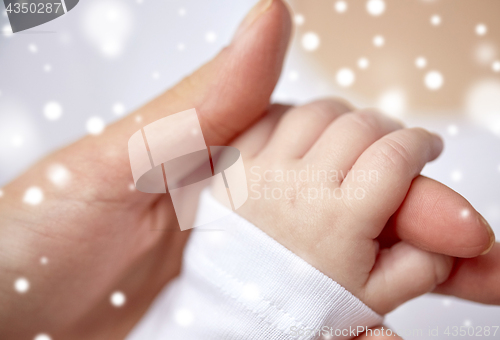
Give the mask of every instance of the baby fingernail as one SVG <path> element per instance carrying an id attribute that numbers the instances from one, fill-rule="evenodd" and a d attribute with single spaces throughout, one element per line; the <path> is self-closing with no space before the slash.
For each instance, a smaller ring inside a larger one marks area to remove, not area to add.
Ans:
<path id="1" fill-rule="evenodd" d="M 490 243 L 488 247 L 481 255 L 484 255 L 490 252 L 494 245 L 496 241 L 495 235 L 491 227 L 484 217 L 480 214 L 478 214 L 479 216 L 480 221 L 485 225 L 490 237 Z"/>
<path id="2" fill-rule="evenodd" d="M 431 134 L 432 134 L 434 138 L 434 142 L 438 145 L 442 146 L 444 143 L 442 138 L 439 134 L 431 132 Z"/>
<path id="3" fill-rule="evenodd" d="M 260 0 L 250 11 L 246 16 L 240 25 L 235 34 L 235 39 L 236 39 L 247 30 L 248 27 L 265 12 L 270 8 L 274 0 Z"/>

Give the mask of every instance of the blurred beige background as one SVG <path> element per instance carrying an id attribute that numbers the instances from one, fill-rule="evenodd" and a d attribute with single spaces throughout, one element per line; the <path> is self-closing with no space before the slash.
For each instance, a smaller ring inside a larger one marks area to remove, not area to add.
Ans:
<path id="1" fill-rule="evenodd" d="M 307 58 L 317 65 L 327 78 L 338 86 L 347 88 L 366 102 L 388 108 L 392 113 L 401 114 L 407 112 L 431 115 L 440 114 L 458 114 L 471 109 L 468 101 L 478 83 L 489 79 L 493 84 L 500 79 L 500 61 L 498 52 L 500 40 L 500 0 L 471 0 L 377 0 L 365 1 L 359 0 L 343 1 L 321 0 L 291 0 L 297 31 L 296 39 L 308 53 Z M 392 95 L 393 103 L 389 103 Z"/>

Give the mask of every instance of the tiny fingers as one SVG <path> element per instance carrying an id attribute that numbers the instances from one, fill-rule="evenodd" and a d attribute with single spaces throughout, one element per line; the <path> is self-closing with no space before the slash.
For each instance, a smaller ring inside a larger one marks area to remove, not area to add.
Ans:
<path id="1" fill-rule="evenodd" d="M 351 107 L 347 104 L 339 100 L 331 99 L 323 99 L 293 108 L 286 113 L 279 122 L 269 142 L 262 153 L 269 153 L 275 157 L 284 158 L 301 158 L 312 146 L 327 127 L 340 116 L 350 111 Z"/>
<path id="2" fill-rule="evenodd" d="M 353 193 L 355 199 L 346 202 L 361 220 L 363 225 L 373 226 L 365 231 L 365 235 L 371 238 L 377 237 L 388 220 L 396 211 L 403 201 L 410 187 L 412 180 L 419 174 L 426 163 L 437 158 L 443 148 L 443 143 L 440 137 L 420 128 L 398 130 L 387 135 L 368 147 L 358 159 L 342 184 L 342 189 Z"/>
<path id="3" fill-rule="evenodd" d="M 388 313 L 400 305 L 409 300 L 432 291 L 436 286 L 444 282 L 450 274 L 455 260 L 449 256 L 423 251 L 404 242 L 400 242 L 390 248 L 381 251 L 377 261 L 366 284 L 364 302 L 380 314 Z"/>
<path id="4" fill-rule="evenodd" d="M 274 104 L 269 107 L 266 115 L 252 126 L 245 132 L 236 138 L 232 143 L 233 146 L 240 150 L 245 159 L 253 157 L 263 149 L 272 135 L 280 119 L 292 106 L 280 104 Z"/>
<path id="5" fill-rule="evenodd" d="M 371 145 L 384 136 L 396 130 L 404 128 L 402 124 L 374 110 L 367 109 L 352 112 L 341 116 L 329 125 L 313 146 L 304 157 L 305 162 L 318 162 L 326 168 L 335 169 L 343 173 L 347 173 L 362 153 Z"/>

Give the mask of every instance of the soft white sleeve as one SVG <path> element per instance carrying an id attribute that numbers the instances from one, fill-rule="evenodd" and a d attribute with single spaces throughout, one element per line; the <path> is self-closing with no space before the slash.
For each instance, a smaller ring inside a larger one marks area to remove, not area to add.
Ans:
<path id="1" fill-rule="evenodd" d="M 355 330 L 380 324 L 383 319 L 340 285 L 320 272 L 246 220 L 234 213 L 225 218 L 193 230 L 185 250 L 182 273 L 161 292 L 143 318 L 128 336 L 126 340 L 245 339 L 348 339 L 356 335 Z M 211 214 L 226 208 L 215 200 L 206 189 L 201 196 L 198 215 Z"/>

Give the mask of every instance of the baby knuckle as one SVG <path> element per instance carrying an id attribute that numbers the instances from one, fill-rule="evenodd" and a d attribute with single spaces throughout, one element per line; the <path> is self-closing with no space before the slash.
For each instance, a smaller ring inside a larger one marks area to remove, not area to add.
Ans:
<path id="1" fill-rule="evenodd" d="M 347 116 L 358 128 L 369 131 L 378 131 L 381 127 L 378 114 L 372 111 L 359 111 Z"/>
<path id="2" fill-rule="evenodd" d="M 413 163 L 413 157 L 407 147 L 401 142 L 397 140 L 393 139 L 387 139 L 379 146 L 377 156 L 382 159 L 380 161 L 391 167 L 395 167 L 397 171 L 411 171 Z"/>
<path id="3" fill-rule="evenodd" d="M 321 99 L 308 104 L 302 107 L 304 109 L 310 113 L 321 117 L 326 116 L 330 116 L 333 114 L 337 114 L 345 110 L 341 106 L 342 104 L 333 99 Z"/>

